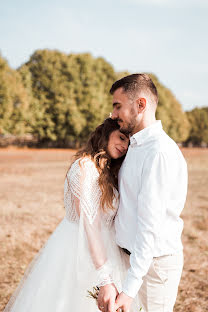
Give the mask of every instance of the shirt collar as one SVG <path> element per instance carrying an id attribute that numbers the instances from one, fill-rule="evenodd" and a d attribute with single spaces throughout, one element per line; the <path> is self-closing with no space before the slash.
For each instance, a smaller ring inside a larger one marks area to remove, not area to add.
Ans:
<path id="1" fill-rule="evenodd" d="M 130 145 L 142 145 L 145 141 L 154 136 L 163 129 L 162 126 L 162 124 L 160 120 L 157 120 L 155 123 L 147 127 L 136 133 L 132 136 L 131 135 L 130 141 Z"/>

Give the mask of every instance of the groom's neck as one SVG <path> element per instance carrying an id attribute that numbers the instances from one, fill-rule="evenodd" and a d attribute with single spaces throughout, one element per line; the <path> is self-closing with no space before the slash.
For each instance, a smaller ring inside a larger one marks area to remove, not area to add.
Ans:
<path id="1" fill-rule="evenodd" d="M 140 122 L 134 129 L 132 133 L 132 135 L 150 126 L 156 122 L 156 120 L 155 116 L 150 116 L 147 118 L 148 117 L 143 118 Z"/>

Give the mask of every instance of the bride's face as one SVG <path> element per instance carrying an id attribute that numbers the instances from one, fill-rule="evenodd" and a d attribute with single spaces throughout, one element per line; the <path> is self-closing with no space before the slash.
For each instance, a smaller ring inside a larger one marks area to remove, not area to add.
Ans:
<path id="1" fill-rule="evenodd" d="M 121 157 L 126 154 L 128 148 L 129 140 L 125 135 L 118 130 L 115 130 L 110 134 L 107 149 L 107 151 L 111 158 L 116 159 Z"/>

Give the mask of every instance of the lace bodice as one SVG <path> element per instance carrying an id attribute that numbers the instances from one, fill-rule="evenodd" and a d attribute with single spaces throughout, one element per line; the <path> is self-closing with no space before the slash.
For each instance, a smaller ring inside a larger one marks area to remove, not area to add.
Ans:
<path id="1" fill-rule="evenodd" d="M 79 222 L 80 206 L 82 210 L 83 209 L 88 219 L 90 224 L 92 224 L 97 214 L 100 210 L 100 205 L 101 191 L 98 182 L 99 173 L 94 163 L 87 157 L 81 160 L 77 159 L 72 165 L 66 176 L 64 187 L 64 202 L 66 213 L 66 217 L 69 221 L 74 222 Z M 113 205 L 116 208 L 113 210 L 108 209 L 108 213 L 100 212 L 101 214 L 102 222 L 104 226 L 111 227 L 118 208 L 118 193 L 115 189 L 115 197 Z"/>

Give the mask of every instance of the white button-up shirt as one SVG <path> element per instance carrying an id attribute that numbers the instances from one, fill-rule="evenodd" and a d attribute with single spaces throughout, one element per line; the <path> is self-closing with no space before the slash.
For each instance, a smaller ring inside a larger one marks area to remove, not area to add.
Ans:
<path id="1" fill-rule="evenodd" d="M 174 254 L 182 250 L 181 234 L 183 227 L 183 222 L 180 215 L 185 203 L 187 191 L 187 167 L 186 162 L 180 150 L 175 142 L 163 131 L 161 121 L 155 121 L 157 122 L 133 135 L 130 140 L 130 145 L 125 159 L 119 173 L 119 182 L 120 202 L 118 211 L 115 222 L 116 232 L 116 241 L 119 246 L 130 251 L 130 267 L 123 285 L 123 292 L 131 297 L 135 297 L 143 282 L 142 278 L 146 275 L 151 264 L 153 257 L 158 257 L 166 255 Z"/>

